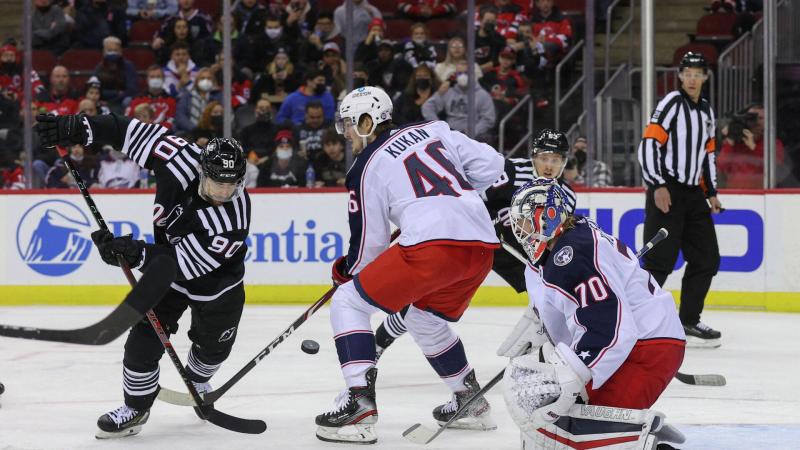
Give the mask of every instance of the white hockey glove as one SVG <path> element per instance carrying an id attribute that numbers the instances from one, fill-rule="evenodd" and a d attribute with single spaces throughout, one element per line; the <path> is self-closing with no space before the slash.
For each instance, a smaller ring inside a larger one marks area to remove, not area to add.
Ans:
<path id="1" fill-rule="evenodd" d="M 513 419 L 524 433 L 530 433 L 556 420 L 567 413 L 580 394 L 586 391 L 584 386 L 591 378 L 591 372 L 566 345 L 561 342 L 555 350 L 548 342 L 543 348 L 546 362 L 539 362 L 537 354 L 531 354 L 512 359 L 504 374 L 503 389 L 504 400 Z"/>
<path id="2" fill-rule="evenodd" d="M 526 346 L 530 343 L 531 349 L 525 353 L 538 353 L 539 348 L 548 341 L 547 335 L 541 320 L 533 309 L 528 307 L 522 316 L 509 334 L 497 350 L 497 355 L 512 358 L 521 355 Z"/>

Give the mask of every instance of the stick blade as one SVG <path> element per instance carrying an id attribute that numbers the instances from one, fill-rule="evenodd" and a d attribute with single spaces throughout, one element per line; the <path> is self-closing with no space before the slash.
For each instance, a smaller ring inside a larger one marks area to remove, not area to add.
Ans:
<path id="1" fill-rule="evenodd" d="M 411 442 L 422 445 L 429 444 L 437 434 L 437 432 L 417 422 L 402 433 L 403 437 Z"/>
<path id="2" fill-rule="evenodd" d="M 179 406 L 188 406 L 192 407 L 196 406 L 193 400 L 189 394 L 173 390 L 165 387 L 161 387 L 157 396 L 157 399 L 167 403 Z M 205 394 L 199 393 L 200 397 L 203 398 Z"/>
<path id="3" fill-rule="evenodd" d="M 711 386 L 724 386 L 727 384 L 726 379 L 723 375 L 715 374 L 705 374 L 695 375 L 680 373 L 680 372 L 676 374 L 676 378 L 683 383 L 692 385 Z"/>

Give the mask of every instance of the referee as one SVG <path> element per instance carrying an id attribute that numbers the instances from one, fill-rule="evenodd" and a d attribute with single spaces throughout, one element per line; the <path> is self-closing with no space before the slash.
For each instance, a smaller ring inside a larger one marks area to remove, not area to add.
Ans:
<path id="1" fill-rule="evenodd" d="M 645 131 L 638 150 L 638 157 L 647 187 L 644 232 L 645 241 L 655 234 L 660 227 L 668 229 L 669 237 L 643 257 L 645 267 L 662 286 L 673 269 L 680 249 L 687 263 L 682 282 L 679 315 L 687 336 L 687 345 L 701 347 L 719 347 L 721 334 L 699 320 L 711 282 L 719 267 L 720 259 L 717 239 L 711 213 L 720 213 L 721 205 L 717 197 L 715 150 L 715 115 L 707 100 L 701 98 L 702 87 L 707 78 L 707 62 L 701 53 L 687 52 L 679 64 L 680 89 L 670 92 L 658 104 Z"/>

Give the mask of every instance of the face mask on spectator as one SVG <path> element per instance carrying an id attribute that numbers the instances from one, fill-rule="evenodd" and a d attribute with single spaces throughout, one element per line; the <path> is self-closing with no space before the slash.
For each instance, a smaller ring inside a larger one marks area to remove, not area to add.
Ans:
<path id="1" fill-rule="evenodd" d="M 276 28 L 266 28 L 266 32 L 267 36 L 271 39 L 275 39 L 279 38 L 282 34 L 282 27 L 278 27 Z"/>
<path id="2" fill-rule="evenodd" d="M 495 31 L 496 23 L 494 22 L 486 22 L 484 25 L 484 31 L 487 33 L 491 33 Z"/>
<path id="3" fill-rule="evenodd" d="M 292 156 L 292 149 L 290 148 L 278 148 L 276 151 L 276 156 L 280 159 L 290 159 Z"/>
<path id="4" fill-rule="evenodd" d="M 157 90 L 162 88 L 164 80 L 161 78 L 149 78 L 148 81 L 148 87 L 153 90 Z"/>
<path id="5" fill-rule="evenodd" d="M 459 87 L 465 88 L 468 84 L 468 75 L 465 73 L 459 73 L 458 75 L 457 73 L 456 81 Z"/>
<path id="6" fill-rule="evenodd" d="M 213 87 L 213 83 L 210 79 L 206 78 L 205 78 L 198 80 L 197 85 L 198 89 L 203 92 L 207 92 L 211 90 Z"/>
<path id="7" fill-rule="evenodd" d="M 211 123 L 213 127 L 217 130 L 222 130 L 222 129 L 224 125 L 224 116 L 220 115 L 218 116 L 212 116 L 211 119 Z"/>
<path id="8" fill-rule="evenodd" d="M 320 84 L 316 86 L 314 90 L 314 94 L 317 96 L 319 96 L 325 93 L 326 92 L 326 88 L 325 84 Z"/>
<path id="9" fill-rule="evenodd" d="M 255 116 L 256 121 L 259 122 L 269 122 L 271 119 L 271 115 L 269 111 L 264 111 L 266 112 L 257 112 Z"/>
<path id="10" fill-rule="evenodd" d="M 416 89 L 426 90 L 430 88 L 431 86 L 431 80 L 426 78 L 422 78 L 415 81 L 415 85 Z"/>
<path id="11" fill-rule="evenodd" d="M 113 51 L 106 51 L 104 55 L 105 59 L 106 59 L 112 62 L 119 61 L 117 60 L 121 59 L 121 55 L 119 52 Z"/>

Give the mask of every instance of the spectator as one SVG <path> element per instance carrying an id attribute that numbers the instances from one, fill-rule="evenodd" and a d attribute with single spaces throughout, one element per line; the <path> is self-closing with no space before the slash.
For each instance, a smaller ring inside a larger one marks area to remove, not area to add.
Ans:
<path id="1" fill-rule="evenodd" d="M 578 175 L 576 158 L 573 156 L 568 158 L 562 173 L 562 177 L 569 185 L 574 186 L 575 185 L 575 181 Z"/>
<path id="2" fill-rule="evenodd" d="M 330 42 L 324 45 L 323 54 L 323 58 L 319 65 L 321 71 L 325 77 L 325 82 L 334 98 L 339 98 L 345 88 L 346 65 L 341 58 L 341 52 L 337 43 Z"/>
<path id="3" fill-rule="evenodd" d="M 430 67 L 426 65 L 420 65 L 415 69 L 403 94 L 394 102 L 393 121 L 398 124 L 403 124 L 423 121 L 425 119 L 422 114 L 422 106 L 433 94 L 439 87 L 439 83 Z"/>
<path id="4" fill-rule="evenodd" d="M 454 15 L 457 9 L 456 5 L 454 0 L 401 0 L 397 5 L 397 9 L 399 13 L 413 20 L 425 21 L 434 18 L 444 17 Z"/>
<path id="5" fill-rule="evenodd" d="M 178 19 L 172 22 L 173 26 L 163 39 L 156 35 L 151 43 L 151 47 L 155 53 L 157 62 L 163 65 L 169 61 L 173 47 L 178 43 L 185 45 L 189 51 L 191 56 L 194 56 L 194 53 L 199 53 L 200 49 L 194 45 L 189 30 L 189 23 L 184 19 Z"/>
<path id="6" fill-rule="evenodd" d="M 94 101 L 89 99 L 85 98 L 78 103 L 78 113 L 82 113 L 88 116 L 92 117 L 97 115 L 98 111 L 97 107 Z"/>
<path id="7" fill-rule="evenodd" d="M 335 129 L 327 129 L 323 135 L 322 139 L 323 153 L 319 155 L 313 163 L 314 170 L 317 178 L 315 182 L 315 187 L 329 187 L 344 186 L 347 172 L 345 153 L 345 145 L 343 136 L 338 134 Z"/>
<path id="8" fill-rule="evenodd" d="M 126 19 L 124 10 L 118 8 L 110 5 L 106 0 L 88 0 L 83 6 L 78 9 L 75 21 L 75 41 L 83 47 L 90 48 L 101 48 L 105 38 L 111 36 L 119 37 L 124 47 L 127 42 Z"/>
<path id="9" fill-rule="evenodd" d="M 178 4 L 177 0 L 127 0 L 127 8 L 126 13 L 129 19 L 134 20 L 162 20 L 175 14 L 178 12 Z"/>
<path id="10" fill-rule="evenodd" d="M 70 148 L 68 156 L 74 167 L 82 177 L 86 187 L 90 187 L 96 183 L 98 165 L 93 155 L 85 155 L 85 148 L 81 145 L 75 145 Z M 78 187 L 74 179 L 63 163 L 63 157 L 56 161 L 54 165 L 47 174 L 45 182 L 47 188 L 73 188 Z"/>
<path id="11" fill-rule="evenodd" d="M 284 48 L 292 61 L 298 61 L 297 43 L 300 39 L 298 27 L 284 27 L 279 17 L 274 15 L 268 15 L 261 33 L 243 35 L 239 38 L 238 47 L 241 64 L 254 72 L 262 71 L 266 64 L 273 59 L 277 49 Z"/>
<path id="12" fill-rule="evenodd" d="M 323 108 L 322 104 L 317 101 L 311 101 L 306 105 L 304 122 L 300 126 L 298 130 L 298 134 L 300 150 L 298 156 L 305 158 L 309 161 L 314 161 L 322 151 L 322 138 L 325 131 L 325 124 Z"/>
<path id="13" fill-rule="evenodd" d="M 377 58 L 378 46 L 384 38 L 386 27 L 385 22 L 380 18 L 375 18 L 370 22 L 369 31 L 364 41 L 360 42 L 356 50 L 355 57 L 357 61 L 365 62 L 373 60 Z"/>
<path id="14" fill-rule="evenodd" d="M 222 17 L 217 22 L 217 28 L 211 35 L 195 40 L 191 48 L 192 59 L 200 66 L 203 67 L 214 64 L 218 55 L 222 52 L 223 48 L 222 40 L 223 28 Z M 234 18 L 232 26 L 231 41 L 232 53 L 234 60 L 239 60 L 239 56 L 238 52 L 239 46 L 239 34 Z M 252 79 L 252 74 L 247 75 Z"/>
<path id="15" fill-rule="evenodd" d="M 507 40 L 516 40 L 518 32 L 519 25 L 527 21 L 527 17 L 521 6 L 509 0 L 494 0 L 493 4 L 496 14 L 496 32 Z M 477 28 L 481 24 L 479 13 L 475 24 Z"/>
<path id="16" fill-rule="evenodd" d="M 532 25 L 529 23 L 520 23 L 518 30 L 517 41 L 510 44 L 517 54 L 517 66 L 528 79 L 539 79 L 542 74 L 542 70 L 548 65 L 548 61 L 545 56 L 545 51 L 544 46 L 538 36 L 533 36 Z M 548 83 L 540 83 L 532 87 L 542 90 L 547 89 Z"/>
<path id="17" fill-rule="evenodd" d="M 11 41 L 4 44 L 0 49 L 0 90 L 12 94 L 15 99 L 21 100 L 23 92 L 22 65 L 19 63 L 18 52 L 15 44 Z M 31 82 L 34 98 L 43 92 L 45 88 L 36 71 L 32 69 L 31 74 Z"/>
<path id="18" fill-rule="evenodd" d="M 475 61 L 484 72 L 490 70 L 494 65 L 500 52 L 506 44 L 505 38 L 497 32 L 497 9 L 493 6 L 489 5 L 485 5 L 480 9 L 479 16 L 479 27 L 476 34 L 475 47 Z"/>
<path id="19" fill-rule="evenodd" d="M 587 162 L 587 138 L 582 136 L 577 138 L 573 145 L 572 150 L 573 156 L 577 164 L 577 174 L 574 180 L 574 186 L 587 186 L 586 182 Z M 606 163 L 595 158 L 592 162 L 592 185 L 588 187 L 606 187 L 614 185 L 611 173 Z"/>
<path id="20" fill-rule="evenodd" d="M 176 98 L 181 91 L 191 91 L 194 87 L 194 81 L 198 74 L 198 68 L 192 59 L 190 58 L 188 46 L 184 43 L 177 42 L 171 49 L 171 56 L 170 60 L 164 68 L 165 79 L 164 84 L 164 90 L 171 96 Z"/>
<path id="21" fill-rule="evenodd" d="M 447 121 L 451 129 L 467 133 L 467 86 L 468 82 L 467 65 L 464 61 L 457 64 L 457 71 L 455 75 L 456 82 L 452 87 L 450 82 L 443 82 L 436 93 L 422 105 L 422 115 L 427 120 L 438 120 L 440 113 L 444 115 L 443 120 Z M 477 113 L 477 119 L 475 127 L 475 138 L 484 141 L 489 141 L 491 137 L 491 131 L 495 124 L 495 110 L 491 97 L 477 82 L 475 88 L 475 109 Z"/>
<path id="22" fill-rule="evenodd" d="M 353 36 L 354 42 L 359 42 L 364 41 L 368 33 L 369 25 L 374 18 L 382 18 L 381 12 L 374 6 L 369 4 L 367 0 L 352 0 L 353 4 L 353 22 L 348 26 L 353 32 Z M 348 28 L 346 21 L 346 13 L 345 6 L 343 3 L 334 10 L 334 20 L 338 30 L 344 30 Z"/>
<path id="23" fill-rule="evenodd" d="M 211 35 L 212 29 L 212 20 L 207 14 L 194 7 L 195 0 L 178 0 L 178 5 L 179 9 L 177 13 L 166 20 L 158 34 L 161 39 L 166 39 L 168 32 L 174 28 L 174 21 L 181 19 L 186 20 L 189 25 L 189 33 L 193 42 Z"/>
<path id="24" fill-rule="evenodd" d="M 24 152 L 16 152 L 13 157 L 3 157 L 0 161 L 0 184 L 3 189 L 16 190 L 25 189 L 26 180 L 23 167 Z"/>
<path id="25" fill-rule="evenodd" d="M 130 159 L 123 153 L 107 146 L 107 155 L 100 163 L 97 178 L 97 187 L 116 189 L 128 189 L 138 187 L 140 180 L 140 168 L 138 164 Z"/>
<path id="26" fill-rule="evenodd" d="M 290 120 L 293 124 L 298 125 L 303 122 L 305 115 L 305 108 L 308 103 L 315 100 L 321 103 L 323 107 L 325 121 L 333 122 L 335 110 L 335 102 L 333 97 L 326 87 L 324 74 L 317 70 L 307 72 L 304 78 L 304 84 L 294 92 L 288 95 L 281 106 L 277 115 L 277 122 L 280 124 Z"/>
<path id="27" fill-rule="evenodd" d="M 459 62 L 466 62 L 465 41 L 460 37 L 453 37 L 448 42 L 448 49 L 444 61 L 436 64 L 435 69 L 435 74 L 440 81 L 447 81 L 456 71 L 456 64 Z M 476 80 L 478 80 L 482 77 L 483 73 L 479 65 L 476 62 L 474 67 Z"/>
<path id="28" fill-rule="evenodd" d="M 183 132 L 189 132 L 198 126 L 202 115 L 210 102 L 221 102 L 222 98 L 214 79 L 209 69 L 205 68 L 198 71 L 196 83 L 190 90 L 185 90 L 178 99 L 175 124 L 175 130 Z"/>
<path id="29" fill-rule="evenodd" d="M 732 31 L 736 38 L 751 30 L 757 19 L 756 14 L 763 12 L 763 0 L 713 0 L 710 9 L 714 14 L 721 9 L 728 13 L 736 13 L 736 20 Z"/>
<path id="30" fill-rule="evenodd" d="M 154 109 L 147 103 L 140 103 L 133 109 L 133 113 L 132 117 L 144 123 L 154 123 Z"/>
<path id="31" fill-rule="evenodd" d="M 308 37 L 308 41 L 311 45 L 309 49 L 310 51 L 305 60 L 310 61 L 316 60 L 316 54 L 321 54 L 324 44 L 336 40 L 341 40 L 340 32 L 336 27 L 333 18 L 333 13 L 327 11 L 319 12 L 313 31 Z"/>
<path id="32" fill-rule="evenodd" d="M 63 53 L 69 46 L 69 37 L 67 31 L 67 25 L 65 19 L 64 11 L 57 5 L 52 4 L 52 0 L 34 0 L 33 3 L 35 8 L 31 17 L 32 37 L 32 48 L 38 49 L 50 50 L 57 54 Z"/>
<path id="33" fill-rule="evenodd" d="M 426 26 L 422 23 L 414 23 L 411 28 L 411 40 L 406 43 L 404 47 L 404 59 L 414 68 L 422 64 L 429 66 L 432 70 L 435 66 L 437 61 L 437 55 L 435 47 L 428 40 L 428 31 Z"/>
<path id="34" fill-rule="evenodd" d="M 267 12 L 266 8 L 257 2 L 259 0 L 238 0 L 234 6 L 233 11 L 233 16 L 237 23 L 239 34 L 260 34 L 264 28 L 264 23 L 266 18 Z"/>
<path id="35" fill-rule="evenodd" d="M 152 65 L 146 70 L 147 80 L 147 89 L 139 96 L 134 98 L 131 102 L 126 111 L 126 115 L 130 117 L 134 117 L 136 108 L 141 105 L 149 105 L 152 110 L 152 122 L 169 128 L 173 128 L 176 114 L 176 100 L 164 91 L 165 76 L 162 68 L 157 65 Z"/>
<path id="36" fill-rule="evenodd" d="M 365 61 L 369 76 L 369 84 L 373 86 L 379 86 L 393 98 L 406 87 L 413 69 L 404 59 L 395 56 L 394 47 L 394 42 L 387 40 L 382 40 L 378 46 L 377 60 Z"/>
<path id="37" fill-rule="evenodd" d="M 285 49 L 279 48 L 273 60 L 267 66 L 265 73 L 259 75 L 253 87 L 252 99 L 257 100 L 265 98 L 269 100 L 273 105 L 279 106 L 284 100 L 289 92 L 295 91 L 299 86 L 294 64 L 290 61 Z"/>
<path id="38" fill-rule="evenodd" d="M 498 106 L 503 106 L 503 110 L 507 111 L 512 106 L 516 104 L 524 94 L 526 85 L 519 73 L 514 68 L 516 61 L 516 53 L 511 46 L 506 46 L 501 52 L 499 56 L 499 63 L 484 75 L 480 82 L 483 87 L 488 91 Z M 499 115 L 505 115 L 503 111 Z"/>
<path id="39" fill-rule="evenodd" d="M 198 146 L 203 147 L 212 139 L 218 137 L 222 137 L 223 133 L 224 119 L 224 107 L 219 101 L 210 101 L 203 111 L 197 126 L 191 131 L 191 139 L 196 142 Z"/>
<path id="40" fill-rule="evenodd" d="M 99 114 L 110 114 L 111 111 L 103 100 L 101 100 L 102 86 L 99 80 L 96 76 L 92 76 L 86 83 L 83 97 L 79 99 L 79 103 L 85 99 L 91 100 L 94 104 Z"/>
<path id="41" fill-rule="evenodd" d="M 308 163 L 303 159 L 295 155 L 293 145 L 294 142 L 291 130 L 282 130 L 277 133 L 275 140 L 276 144 L 275 155 L 268 170 L 261 170 L 259 175 L 258 186 L 279 187 L 294 187 L 305 186 L 305 170 Z"/>
<path id="42" fill-rule="evenodd" d="M 251 94 L 252 82 L 239 67 L 234 59 L 232 62 L 231 101 L 232 107 L 236 108 L 248 102 Z M 223 75 L 224 57 L 223 53 L 218 53 L 214 62 L 209 68 L 213 75 L 218 86 L 223 86 Z"/>
<path id="43" fill-rule="evenodd" d="M 123 103 L 127 103 L 136 94 L 137 86 L 137 79 L 136 70 L 131 62 L 122 57 L 122 44 L 119 38 L 110 35 L 103 40 L 103 60 L 95 67 L 95 73 L 102 87 L 101 100 L 108 102 L 109 105 L 121 110 Z"/>
<path id="44" fill-rule="evenodd" d="M 572 34 L 572 27 L 570 21 L 557 7 L 553 5 L 554 0 L 535 0 L 536 10 L 531 20 L 533 34 L 544 47 L 547 60 L 552 64 L 557 63 L 568 51 Z"/>
<path id="45" fill-rule="evenodd" d="M 314 28 L 317 13 L 308 0 L 291 0 L 285 7 L 283 14 L 284 14 L 284 21 L 288 27 L 297 27 L 299 30 L 301 35 L 305 36 Z"/>
<path id="46" fill-rule="evenodd" d="M 751 189 L 762 189 L 764 185 L 764 109 L 762 105 L 752 105 L 745 110 L 746 116 L 733 119 L 740 121 L 737 125 L 741 130 L 740 134 L 729 132 L 736 126 L 732 123 L 722 129 L 722 134 L 725 138 L 717 162 L 718 172 L 722 177 L 727 188 Z M 784 145 L 780 138 L 776 138 L 775 147 L 776 167 L 781 167 L 784 162 Z"/>
<path id="47" fill-rule="evenodd" d="M 60 115 L 75 114 L 78 105 L 77 102 L 78 94 L 70 85 L 70 79 L 68 69 L 61 65 L 57 65 L 52 70 L 50 76 L 50 85 L 48 89 L 40 92 L 36 98 L 37 104 L 42 107 L 48 112 L 52 112 Z"/>
<path id="48" fill-rule="evenodd" d="M 256 154 L 257 158 L 265 158 L 269 159 L 274 151 L 275 139 L 277 132 L 277 128 L 272 120 L 272 107 L 270 103 L 267 99 L 261 99 L 256 102 L 255 111 L 255 122 L 241 130 L 240 142 L 244 150 L 248 155 L 253 152 Z"/>

